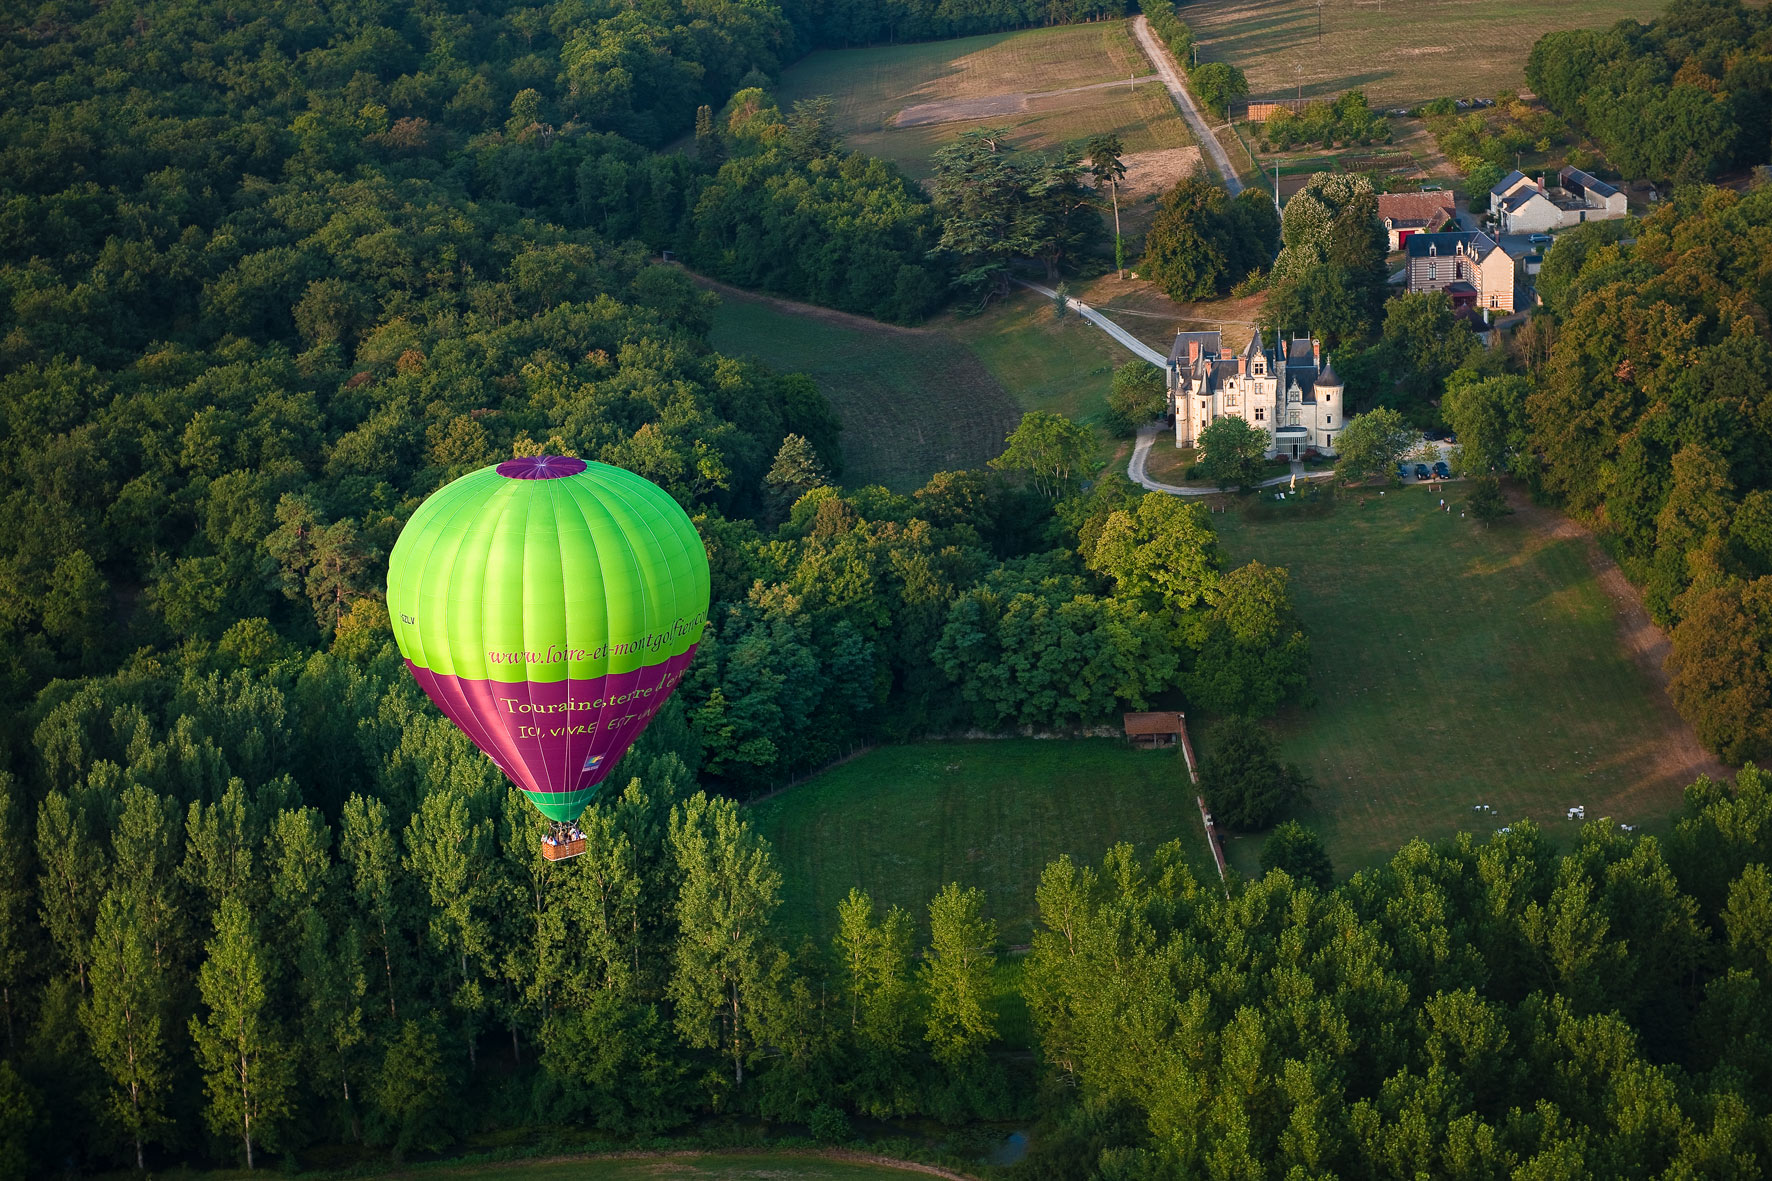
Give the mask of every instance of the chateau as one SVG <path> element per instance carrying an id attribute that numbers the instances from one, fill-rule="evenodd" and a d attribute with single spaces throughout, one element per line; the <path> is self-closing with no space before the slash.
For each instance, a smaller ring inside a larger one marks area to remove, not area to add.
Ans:
<path id="1" fill-rule="evenodd" d="M 1232 358 L 1222 354 L 1220 332 L 1178 332 L 1168 358 L 1169 409 L 1174 418 L 1177 447 L 1196 446 L 1202 430 L 1221 415 L 1236 415 L 1269 435 L 1268 457 L 1298 458 L 1311 450 L 1333 456 L 1335 440 L 1344 424 L 1342 384 L 1314 338 L 1295 338 L 1288 342 L 1276 341 L 1276 352 L 1268 354 L 1258 330 L 1242 354 Z"/>

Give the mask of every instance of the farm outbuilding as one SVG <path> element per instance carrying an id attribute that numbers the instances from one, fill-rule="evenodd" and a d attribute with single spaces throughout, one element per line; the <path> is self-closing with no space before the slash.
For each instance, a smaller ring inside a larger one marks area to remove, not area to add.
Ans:
<path id="1" fill-rule="evenodd" d="M 1123 715 L 1126 736 L 1135 745 L 1151 748 L 1176 745 L 1183 731 L 1183 714 L 1175 711 L 1127 713 Z"/>

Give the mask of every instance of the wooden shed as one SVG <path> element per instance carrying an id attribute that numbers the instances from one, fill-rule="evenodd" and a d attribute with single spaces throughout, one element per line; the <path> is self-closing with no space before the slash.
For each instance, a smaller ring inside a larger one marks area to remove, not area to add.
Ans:
<path id="1" fill-rule="evenodd" d="M 1127 713 L 1122 716 L 1127 738 L 1136 745 L 1146 747 L 1172 746 L 1178 742 L 1183 729 L 1183 714 L 1174 711 Z"/>

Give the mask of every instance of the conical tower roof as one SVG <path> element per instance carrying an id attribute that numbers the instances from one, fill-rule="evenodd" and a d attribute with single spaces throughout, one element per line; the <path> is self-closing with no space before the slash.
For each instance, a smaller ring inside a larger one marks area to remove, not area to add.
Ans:
<path id="1" fill-rule="evenodd" d="M 1328 386 L 1340 387 L 1342 383 L 1333 370 L 1331 358 L 1325 353 L 1323 366 L 1314 384 L 1318 387 Z"/>

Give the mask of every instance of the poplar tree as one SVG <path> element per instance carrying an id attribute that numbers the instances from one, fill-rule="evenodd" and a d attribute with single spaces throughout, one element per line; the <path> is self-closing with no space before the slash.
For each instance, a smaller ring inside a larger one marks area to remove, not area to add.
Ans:
<path id="1" fill-rule="evenodd" d="M 919 972 L 928 1007 L 926 1034 L 933 1056 L 946 1067 L 958 1067 L 975 1058 L 995 1036 L 996 1019 L 993 980 L 997 934 L 995 922 L 982 916 L 984 894 L 976 888 L 961 889 L 957 883 L 949 883 L 929 904 L 931 940 Z"/>
<path id="2" fill-rule="evenodd" d="M 10 773 L 0 769 L 0 1020 L 4 1020 L 7 1054 L 17 1053 L 14 1014 L 27 960 L 27 934 L 30 922 L 28 912 L 29 892 L 25 851 L 19 828 L 20 817 L 15 803 L 14 781 Z"/>
<path id="3" fill-rule="evenodd" d="M 395 974 L 396 944 L 400 937 L 405 912 L 401 889 L 402 877 L 397 843 L 390 825 L 387 808 L 380 800 L 354 794 L 346 802 L 341 817 L 340 851 L 349 872 L 349 884 L 354 905 L 370 930 L 374 947 L 380 954 L 390 1018 L 399 1019 Z"/>
<path id="4" fill-rule="evenodd" d="M 857 1045 L 867 1050 L 896 1051 L 903 1047 L 911 1013 L 912 988 L 909 970 L 913 926 L 909 915 L 896 905 L 890 908 L 877 925 L 873 922 L 874 902 L 866 892 L 853 887 L 838 907 L 838 930 L 833 943 L 839 967 L 838 977 L 848 1009 L 852 1035 Z"/>
<path id="5" fill-rule="evenodd" d="M 309 909 L 302 913 L 297 946 L 294 955 L 306 1038 L 305 1047 L 318 1077 L 337 1084 L 354 1136 L 360 1136 L 352 1092 L 353 1068 L 368 1037 L 363 1014 L 367 985 L 361 934 L 355 926 L 348 923 L 334 940 L 324 917 L 318 909 Z"/>
<path id="6" fill-rule="evenodd" d="M 36 844 L 40 869 L 39 880 L 40 918 L 58 952 L 75 973 L 82 993 L 86 990 L 92 928 L 99 899 L 103 894 L 104 858 L 97 842 L 91 836 L 85 810 L 78 801 L 52 789 L 39 805 Z"/>
<path id="7" fill-rule="evenodd" d="M 157 971 L 168 971 L 182 956 L 187 926 L 177 889 L 178 851 L 183 826 L 175 801 L 138 784 L 123 792 L 122 807 L 112 833 L 114 889 L 127 894 L 135 919 L 150 945 Z"/>
<path id="8" fill-rule="evenodd" d="M 135 897 L 119 888 L 108 893 L 101 903 L 92 948 L 89 995 L 79 1012 L 96 1060 L 112 1084 L 105 1099 L 106 1112 L 133 1142 L 137 1170 L 144 1169 L 144 1143 L 166 1120 L 162 1105 L 170 1077 L 162 1018 L 170 999 L 165 971 L 158 963 Z"/>
<path id="9" fill-rule="evenodd" d="M 483 981 L 493 949 L 491 916 L 497 902 L 493 822 L 489 819 L 475 819 L 464 792 L 445 790 L 426 796 L 406 833 L 407 865 L 427 886 L 430 904 L 429 932 L 431 943 L 450 957 L 457 969 L 457 982 L 451 998 L 453 1006 L 462 1016 L 470 1067 L 477 1066 L 476 1036 L 488 1003 Z"/>
<path id="10" fill-rule="evenodd" d="M 245 901 L 232 896 L 223 900 L 216 916 L 215 933 L 206 948 L 206 959 L 197 977 L 201 999 L 208 1012 L 204 1018 L 191 1018 L 190 1031 L 209 1098 L 206 1119 L 217 1136 L 240 1136 L 248 1169 L 254 1168 L 256 1146 L 275 1147 L 279 1125 L 289 1114 L 292 1066 L 288 1050 L 269 1011 L 269 985 L 266 956 Z"/>
<path id="11" fill-rule="evenodd" d="M 768 921 L 779 902 L 780 878 L 766 843 L 739 816 L 735 802 L 698 793 L 673 811 L 669 838 L 680 881 L 676 914 L 680 932 L 668 994 L 674 1005 L 676 1029 L 689 1046 L 706 1049 L 726 1048 L 732 1059 L 735 1085 L 743 1085 L 745 1063 L 755 1058 L 770 969 L 779 954 L 767 938 Z"/>

